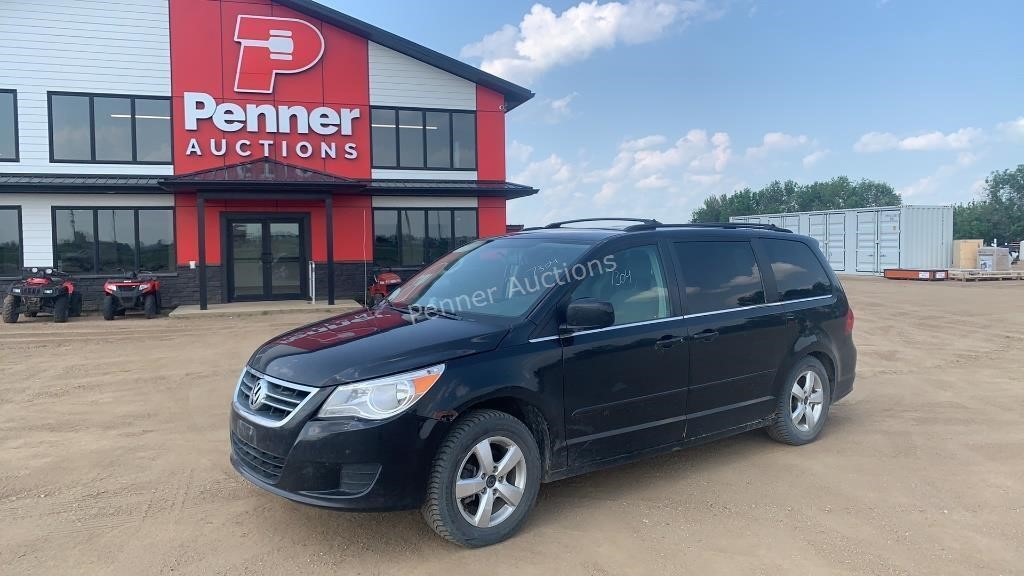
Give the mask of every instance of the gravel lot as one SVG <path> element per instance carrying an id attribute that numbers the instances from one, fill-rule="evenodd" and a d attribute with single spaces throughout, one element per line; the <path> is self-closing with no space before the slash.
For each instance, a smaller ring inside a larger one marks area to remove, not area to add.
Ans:
<path id="1" fill-rule="evenodd" d="M 227 417 L 229 398 L 242 363 L 260 341 L 314 317 L 297 315 L 221 320 L 145 320 L 138 316 L 108 324 L 92 316 L 56 326 L 45 317 L 0 327 L 0 569 L 3 574 L 556 574 L 949 574 L 1014 574 L 1024 569 L 1024 282 L 921 283 L 845 278 L 855 311 L 860 364 L 854 394 L 835 406 L 822 439 L 799 449 L 773 443 L 760 430 L 705 446 L 544 486 L 531 520 L 517 537 L 497 547 L 469 552 L 436 538 L 416 513 L 351 514 L 317 510 L 271 496 L 239 479 L 228 464 Z"/>

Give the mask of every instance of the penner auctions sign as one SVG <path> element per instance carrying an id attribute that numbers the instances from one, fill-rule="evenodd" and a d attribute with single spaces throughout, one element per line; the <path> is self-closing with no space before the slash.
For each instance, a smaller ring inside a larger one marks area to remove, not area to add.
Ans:
<path id="1" fill-rule="evenodd" d="M 172 89 L 174 110 L 175 173 L 184 173 L 265 157 L 346 177 L 363 178 L 370 176 L 369 147 L 369 92 L 367 40 L 276 5 L 223 2 L 171 2 Z"/>
<path id="2" fill-rule="evenodd" d="M 308 134 L 353 136 L 353 121 L 361 117 L 361 109 L 317 107 L 311 111 L 302 106 L 274 106 L 270 104 L 239 104 L 228 102 L 218 104 L 212 96 L 204 93 L 186 92 L 184 96 L 185 104 L 185 131 L 197 131 L 201 120 L 210 120 L 218 130 L 227 133 L 242 131 L 251 134 Z M 322 158 L 338 158 L 337 141 L 320 140 L 318 149 L 308 140 L 293 142 L 289 151 L 289 140 L 261 139 L 255 141 L 257 153 L 270 157 L 275 150 L 277 158 L 287 158 L 290 153 L 302 158 L 308 158 L 318 151 Z M 247 157 L 253 155 L 253 138 L 239 137 L 235 138 L 210 138 L 208 152 L 216 156 L 225 156 L 230 144 L 238 156 Z M 203 147 L 197 138 L 190 138 L 185 154 L 201 156 L 204 152 Z M 358 157 L 356 143 L 344 143 L 344 158 L 353 159 Z"/>

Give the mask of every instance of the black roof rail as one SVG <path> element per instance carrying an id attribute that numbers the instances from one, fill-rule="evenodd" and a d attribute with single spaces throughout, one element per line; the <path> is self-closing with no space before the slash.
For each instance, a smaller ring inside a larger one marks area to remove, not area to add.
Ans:
<path id="1" fill-rule="evenodd" d="M 546 225 L 542 228 L 549 229 L 560 228 L 567 224 L 590 222 L 611 221 L 634 222 L 642 223 L 638 225 L 655 226 L 663 225 L 656 220 L 652 219 L 630 218 L 624 218 L 612 217 L 610 218 L 587 218 L 570 220 L 555 222 Z"/>
<path id="2" fill-rule="evenodd" d="M 735 229 L 761 229 L 789 233 L 793 232 L 788 229 L 778 227 L 772 224 L 747 223 L 737 222 L 723 222 L 719 223 L 699 223 L 669 224 L 655 223 L 651 224 L 645 223 L 628 226 L 624 230 L 628 232 L 648 230 L 655 230 L 661 228 L 712 228 Z"/>

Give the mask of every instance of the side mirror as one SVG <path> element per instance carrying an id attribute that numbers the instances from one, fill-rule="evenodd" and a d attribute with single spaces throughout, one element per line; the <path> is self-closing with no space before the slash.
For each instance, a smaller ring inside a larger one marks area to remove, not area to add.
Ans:
<path id="1" fill-rule="evenodd" d="M 606 301 L 590 299 L 580 299 L 569 304 L 566 311 L 566 324 L 564 328 L 567 333 L 608 327 L 613 325 L 615 320 L 614 310 L 612 304 Z"/>

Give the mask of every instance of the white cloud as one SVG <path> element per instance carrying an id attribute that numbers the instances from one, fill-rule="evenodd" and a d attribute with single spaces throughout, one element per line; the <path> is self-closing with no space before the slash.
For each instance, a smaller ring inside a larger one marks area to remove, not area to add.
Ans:
<path id="1" fill-rule="evenodd" d="M 856 152 L 863 153 L 871 153 L 898 147 L 899 140 L 897 136 L 891 133 L 885 132 L 869 132 L 860 137 L 853 147 Z"/>
<path id="2" fill-rule="evenodd" d="M 570 106 L 574 99 L 578 96 L 578 92 L 573 92 L 563 97 L 552 100 L 547 100 L 543 102 L 546 108 L 546 114 L 545 119 L 550 123 L 557 123 L 573 115 L 573 112 Z"/>
<path id="3" fill-rule="evenodd" d="M 951 198 L 960 197 L 963 189 L 961 184 L 957 184 L 958 178 L 965 170 L 976 163 L 979 155 L 969 152 L 960 152 L 953 162 L 940 165 L 933 173 L 897 190 L 905 199 L 912 198 L 919 202 L 922 196 L 928 196 L 929 201 L 938 202 L 949 202 Z M 969 189 L 971 193 L 976 194 L 978 184 L 976 180 Z"/>
<path id="4" fill-rule="evenodd" d="M 702 129 L 693 129 L 674 141 L 662 135 L 650 135 L 621 141 L 616 155 L 603 165 L 593 166 L 585 159 L 568 163 L 556 154 L 530 162 L 513 180 L 538 187 L 542 192 L 527 203 L 510 203 L 510 220 L 536 224 L 567 218 L 608 215 L 664 218 L 668 221 L 687 221 L 693 208 L 708 194 L 731 191 L 740 183 L 726 173 L 732 159 L 731 140 L 726 132 L 709 133 Z"/>
<path id="5" fill-rule="evenodd" d="M 802 163 L 805 168 L 808 168 L 813 166 L 823 158 L 829 154 L 831 150 L 825 149 L 823 150 L 817 150 L 810 153 L 803 157 Z"/>
<path id="6" fill-rule="evenodd" d="M 732 155 L 729 135 L 723 132 L 715 133 L 710 139 L 704 129 L 692 129 L 668 148 L 659 147 L 667 140 L 662 136 L 657 135 L 624 142 L 620 147 L 620 151 L 610 171 L 614 175 L 627 173 L 638 176 L 644 176 L 684 166 L 694 171 L 723 171 L 728 164 Z"/>
<path id="7" fill-rule="evenodd" d="M 997 129 L 1000 133 L 1011 138 L 1018 139 L 1024 139 L 1024 116 L 1020 116 L 1014 120 L 998 124 Z"/>
<path id="8" fill-rule="evenodd" d="M 477 42 L 463 47 L 460 54 L 461 58 L 480 58 L 482 69 L 513 81 L 529 82 L 552 67 L 584 60 L 598 50 L 611 48 L 619 44 L 640 44 L 658 39 L 671 26 L 686 22 L 700 14 L 710 14 L 702 0 L 634 0 L 600 3 L 596 0 L 580 3 L 556 14 L 551 8 L 540 3 L 534 4 L 518 25 L 508 24 Z"/>
<path id="9" fill-rule="evenodd" d="M 746 150 L 746 154 L 748 158 L 763 158 L 776 151 L 787 150 L 807 145 L 811 140 L 805 135 L 792 135 L 781 132 L 769 132 L 763 136 L 761 145 L 756 147 L 751 147 Z"/>
<path id="10" fill-rule="evenodd" d="M 557 113 L 567 113 L 571 112 L 569 106 L 572 101 L 578 94 L 576 91 L 561 98 L 552 101 L 550 106 L 553 111 Z"/>
<path id="11" fill-rule="evenodd" d="M 662 189 L 672 186 L 672 181 L 660 174 L 653 174 L 638 181 L 635 186 L 640 189 Z"/>
<path id="12" fill-rule="evenodd" d="M 912 136 L 901 138 L 890 132 L 869 132 L 860 137 L 853 147 L 856 152 L 863 153 L 871 153 L 894 149 L 909 151 L 960 150 L 971 148 L 980 141 L 984 134 L 982 130 L 970 126 L 947 134 L 940 131 L 934 131 Z"/>
<path id="13" fill-rule="evenodd" d="M 948 134 L 937 131 L 930 132 L 925 134 L 904 138 L 899 143 L 899 148 L 903 150 L 960 150 L 970 148 L 981 138 L 982 130 L 974 128 L 964 128 Z"/>
<path id="14" fill-rule="evenodd" d="M 520 163 L 525 163 L 531 156 L 534 150 L 532 146 L 522 143 L 517 140 L 514 140 L 508 145 L 506 153 L 508 158 Z"/>

